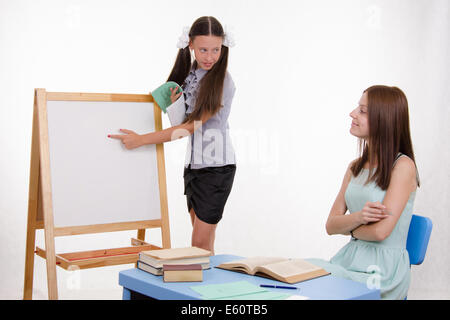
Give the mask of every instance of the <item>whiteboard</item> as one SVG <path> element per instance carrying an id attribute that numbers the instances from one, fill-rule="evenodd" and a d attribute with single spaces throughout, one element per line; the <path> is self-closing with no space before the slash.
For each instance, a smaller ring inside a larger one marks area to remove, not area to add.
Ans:
<path id="1" fill-rule="evenodd" d="M 155 131 L 154 104 L 149 102 L 108 102 L 86 101 L 47 101 L 50 166 L 54 222 L 55 227 L 77 226 L 161 219 L 161 213 L 156 150 L 155 145 L 147 145 L 128 151 L 119 140 L 108 138 L 107 134 L 120 134 L 119 129 L 129 129 L 141 134 Z"/>

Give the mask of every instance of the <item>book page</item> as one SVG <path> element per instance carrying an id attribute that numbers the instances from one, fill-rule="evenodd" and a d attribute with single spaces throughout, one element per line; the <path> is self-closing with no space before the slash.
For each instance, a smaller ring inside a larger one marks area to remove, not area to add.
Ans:
<path id="1" fill-rule="evenodd" d="M 253 273 L 258 266 L 261 266 L 287 260 L 286 258 L 272 257 L 254 257 L 250 258 L 223 263 L 222 262 L 221 266 L 228 267 L 239 267 L 236 265 L 245 265 L 248 271 Z"/>
<path id="2" fill-rule="evenodd" d="M 301 259 L 293 259 L 285 261 L 278 262 L 267 265 L 260 268 L 261 271 L 266 270 L 276 274 L 280 275 L 285 278 L 303 273 L 307 273 L 312 271 L 321 270 L 321 268 Z"/>

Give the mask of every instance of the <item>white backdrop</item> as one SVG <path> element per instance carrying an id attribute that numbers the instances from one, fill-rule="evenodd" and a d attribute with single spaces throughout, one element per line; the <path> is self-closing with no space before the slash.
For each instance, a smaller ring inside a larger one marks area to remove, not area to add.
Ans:
<path id="1" fill-rule="evenodd" d="M 375 84 L 396 85 L 405 92 L 409 100 L 412 137 L 422 184 L 416 196 L 415 213 L 431 217 L 434 226 L 425 262 L 413 268 L 409 299 L 450 299 L 450 242 L 448 217 L 450 176 L 449 128 L 450 112 L 450 4 L 448 0 L 346 1 L 275 1 L 155 1 L 0 1 L 0 136 L 2 155 L 0 159 L 0 217 L 2 226 L 0 252 L 2 283 L 0 299 L 18 299 L 22 297 L 26 230 L 33 95 L 34 88 L 45 88 L 49 91 L 148 93 L 166 80 L 178 51 L 175 46 L 183 28 L 200 16 L 212 15 L 233 30 L 237 45 L 230 50 L 229 69 L 237 88 L 229 121 L 238 163 L 235 183 L 216 235 L 216 254 L 259 255 L 277 255 L 303 258 L 312 257 L 329 258 L 349 240 L 343 236 L 328 236 L 325 231 L 325 223 L 348 163 L 356 157 L 357 140 L 349 134 L 350 112 L 356 105 L 364 89 Z M 183 193 L 182 172 L 187 140 L 165 144 L 171 238 L 173 247 L 190 246 L 191 228 Z M 118 271 L 132 266 L 132 265 L 69 272 L 57 269 L 60 299 L 121 299 L 121 288 L 118 284 Z M 126 246 L 135 232 L 116 233 L 56 238 L 57 252 Z M 40 257 L 35 258 L 34 299 L 47 299 L 45 264 Z M 159 232 L 147 232 L 147 241 L 161 242 Z M 38 245 L 44 246 L 42 232 L 38 232 Z"/>

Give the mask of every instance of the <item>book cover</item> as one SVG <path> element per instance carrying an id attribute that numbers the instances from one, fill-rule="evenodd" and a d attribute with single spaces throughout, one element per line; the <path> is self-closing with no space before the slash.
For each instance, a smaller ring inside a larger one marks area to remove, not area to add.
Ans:
<path id="1" fill-rule="evenodd" d="M 143 251 L 141 252 L 143 255 L 151 257 L 155 259 L 164 260 L 171 260 L 189 258 L 208 257 L 212 254 L 210 251 L 195 247 L 188 247 L 186 248 L 180 248 L 162 249 Z"/>
<path id="2" fill-rule="evenodd" d="M 144 251 L 140 252 L 139 256 L 139 260 L 147 264 L 156 268 L 161 268 L 165 264 L 201 264 L 205 268 L 209 268 L 210 256 L 211 255 L 210 251 L 194 247 L 188 248 L 165 249 Z"/>
<path id="3" fill-rule="evenodd" d="M 139 269 L 147 272 L 158 276 L 163 275 L 163 271 L 162 267 L 160 268 L 156 268 L 145 263 L 139 260 L 137 262 L 137 268 Z"/>
<path id="4" fill-rule="evenodd" d="M 181 271 L 198 270 L 202 270 L 202 266 L 199 264 L 195 264 L 183 265 L 185 264 L 178 265 L 180 264 L 172 265 L 165 265 L 167 264 L 163 265 L 163 270 L 164 272 L 171 271 Z"/>
<path id="5" fill-rule="evenodd" d="M 163 278 L 164 282 L 188 282 L 203 281 L 203 272 L 201 264 L 193 264 L 189 265 L 163 265 Z"/>

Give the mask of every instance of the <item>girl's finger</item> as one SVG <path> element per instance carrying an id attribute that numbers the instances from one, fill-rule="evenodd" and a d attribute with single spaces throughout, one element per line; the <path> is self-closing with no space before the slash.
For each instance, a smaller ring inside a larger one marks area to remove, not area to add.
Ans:
<path id="1" fill-rule="evenodd" d="M 122 140 L 124 136 L 122 135 L 108 135 L 108 137 L 114 139 L 118 139 Z"/>
<path id="2" fill-rule="evenodd" d="M 382 209 L 386 209 L 386 205 L 385 207 L 382 203 L 378 202 L 368 202 L 367 204 L 369 207 Z"/>
<path id="3" fill-rule="evenodd" d="M 376 214 L 371 216 L 374 218 L 379 219 L 380 219 L 380 220 L 385 218 L 389 216 L 381 214 Z"/>
<path id="4" fill-rule="evenodd" d="M 134 133 L 134 131 L 129 130 L 125 129 L 121 129 L 119 130 L 125 133 L 130 134 Z"/>
<path id="5" fill-rule="evenodd" d="M 378 214 L 384 217 L 386 217 L 390 215 L 387 209 L 381 209 Z"/>
<path id="6" fill-rule="evenodd" d="M 383 211 L 379 209 L 370 207 L 366 207 L 365 209 L 364 207 L 364 211 L 370 214 L 383 214 Z"/>

